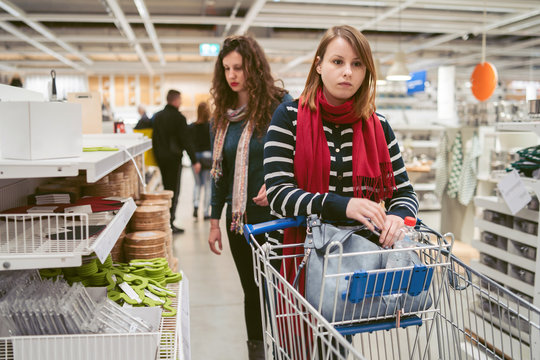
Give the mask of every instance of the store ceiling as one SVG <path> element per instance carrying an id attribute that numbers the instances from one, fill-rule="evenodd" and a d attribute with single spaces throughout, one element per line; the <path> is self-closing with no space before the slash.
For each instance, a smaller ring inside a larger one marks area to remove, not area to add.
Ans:
<path id="1" fill-rule="evenodd" d="M 225 35 L 248 31 L 254 35 L 263 46 L 275 72 L 282 78 L 305 76 L 319 39 L 327 28 L 339 24 L 353 25 L 363 31 L 370 41 L 375 54 L 382 62 L 382 72 L 386 71 L 393 61 L 393 55 L 400 47 L 406 53 L 410 71 L 425 70 L 434 71 L 439 65 L 456 65 L 458 75 L 469 77 L 474 66 L 482 59 L 482 29 L 487 29 L 487 44 L 486 59 L 496 66 L 502 79 L 538 80 L 540 76 L 540 0 L 374 0 L 370 1 L 354 0 L 280 0 L 239 0 L 16 0 L 8 1 L 0 0 L 0 71 L 27 73 L 45 73 L 54 67 L 58 73 L 108 74 L 113 73 L 212 73 L 215 58 L 199 56 L 199 43 L 221 43 Z M 144 11 L 137 8 L 147 8 L 148 16 L 145 21 Z"/>

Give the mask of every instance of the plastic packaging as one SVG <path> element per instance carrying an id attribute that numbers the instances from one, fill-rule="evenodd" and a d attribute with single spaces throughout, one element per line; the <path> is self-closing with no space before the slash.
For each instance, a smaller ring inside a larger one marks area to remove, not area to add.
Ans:
<path id="1" fill-rule="evenodd" d="M 128 333 L 137 332 L 144 333 L 152 331 L 150 326 L 143 321 L 131 315 L 118 305 L 107 298 L 96 304 L 88 294 L 86 288 L 78 282 L 70 286 L 61 277 L 55 280 L 48 279 L 40 280 L 37 273 L 27 273 L 21 272 L 11 276 L 6 276 L 0 279 L 0 332 L 1 336 L 26 335 L 45 335 L 99 333 Z"/>
<path id="2" fill-rule="evenodd" d="M 406 217 L 404 220 L 404 226 L 400 230 L 394 242 L 393 249 L 404 249 L 415 248 L 421 241 L 421 234 L 415 230 L 416 220 L 414 217 Z M 386 268 L 398 268 L 408 266 L 411 264 L 411 258 L 410 251 L 393 251 L 388 254 L 388 258 Z"/>

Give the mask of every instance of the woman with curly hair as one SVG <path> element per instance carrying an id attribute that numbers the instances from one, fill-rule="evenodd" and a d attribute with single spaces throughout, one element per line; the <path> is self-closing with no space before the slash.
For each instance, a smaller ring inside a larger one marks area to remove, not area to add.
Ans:
<path id="1" fill-rule="evenodd" d="M 213 114 L 213 130 L 214 134 L 212 175 L 213 179 L 211 205 L 212 209 L 209 242 L 210 250 L 219 255 L 222 250 L 221 230 L 219 224 L 223 206 L 227 204 L 226 219 L 227 233 L 230 247 L 241 282 L 244 293 L 244 307 L 248 338 L 249 359 L 264 359 L 263 334 L 260 311 L 259 294 L 254 278 L 251 249 L 243 237 L 242 228 L 244 223 L 258 223 L 271 220 L 264 182 L 263 163 L 264 140 L 273 112 L 282 101 L 291 101 L 291 97 L 282 87 L 276 86 L 268 62 L 260 45 L 250 36 L 231 36 L 225 40 L 216 62 L 211 92 L 215 108 Z M 263 237 L 256 240 L 261 243 L 265 241 Z"/>

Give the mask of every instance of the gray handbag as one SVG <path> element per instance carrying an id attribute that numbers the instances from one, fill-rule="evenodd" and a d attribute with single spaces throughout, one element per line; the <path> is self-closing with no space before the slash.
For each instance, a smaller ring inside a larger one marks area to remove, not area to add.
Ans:
<path id="1" fill-rule="evenodd" d="M 358 230 L 368 230 L 363 226 L 347 229 L 341 229 L 333 225 L 323 222 L 315 215 L 310 215 L 307 220 L 307 233 L 304 246 L 306 255 L 303 262 L 306 268 L 305 283 L 305 297 L 325 318 L 331 322 L 372 318 L 395 315 L 400 308 L 412 312 L 428 308 L 432 305 L 426 289 L 414 297 L 408 294 L 392 295 L 386 295 L 390 292 L 381 291 L 370 294 L 360 294 L 361 300 L 351 302 L 347 295 L 351 288 L 351 276 L 330 276 L 335 274 L 352 273 L 363 271 L 385 269 L 388 256 L 379 245 L 358 234 Z M 341 243 L 344 256 L 329 258 L 324 272 L 325 256 L 328 246 L 332 246 L 329 255 L 339 254 L 339 248 L 334 242 Z M 421 264 L 420 258 L 411 250 L 410 265 Z M 370 254 L 349 256 L 345 254 L 375 252 Z M 325 275 L 323 285 L 323 270 Z"/>

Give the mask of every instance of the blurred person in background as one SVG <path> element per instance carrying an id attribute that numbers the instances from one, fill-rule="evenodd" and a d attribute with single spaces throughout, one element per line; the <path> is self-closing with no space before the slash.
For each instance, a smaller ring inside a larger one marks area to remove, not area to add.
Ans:
<path id="1" fill-rule="evenodd" d="M 173 233 L 184 233 L 183 229 L 174 226 L 176 208 L 179 196 L 180 189 L 183 151 L 186 150 L 191 160 L 194 172 L 199 173 L 201 166 L 197 160 L 191 139 L 185 116 L 179 110 L 181 103 L 181 92 L 172 89 L 167 92 L 167 105 L 153 116 L 153 126 L 152 145 L 158 166 L 161 172 L 164 189 L 173 191 L 172 204 L 170 210 L 170 222 Z"/>
<path id="2" fill-rule="evenodd" d="M 19 75 L 14 75 L 11 80 L 9 85 L 11 86 L 18 87 L 23 87 L 23 84 L 21 79 Z"/>
<path id="3" fill-rule="evenodd" d="M 203 215 L 205 220 L 210 218 L 211 183 L 210 176 L 210 172 L 212 165 L 212 157 L 210 137 L 210 110 L 207 102 L 202 102 L 198 104 L 197 113 L 197 121 L 190 125 L 194 147 L 197 159 L 201 165 L 201 170 L 198 174 L 194 172 L 195 182 L 193 197 L 193 217 L 197 219 L 198 215 L 199 205 L 203 204 Z M 201 192 L 204 192 L 204 202 L 202 202 Z"/>
<path id="4" fill-rule="evenodd" d="M 153 126 L 152 120 L 148 118 L 145 107 L 142 105 L 137 106 L 137 111 L 141 117 L 134 128 L 135 129 L 139 129 L 152 128 Z"/>

